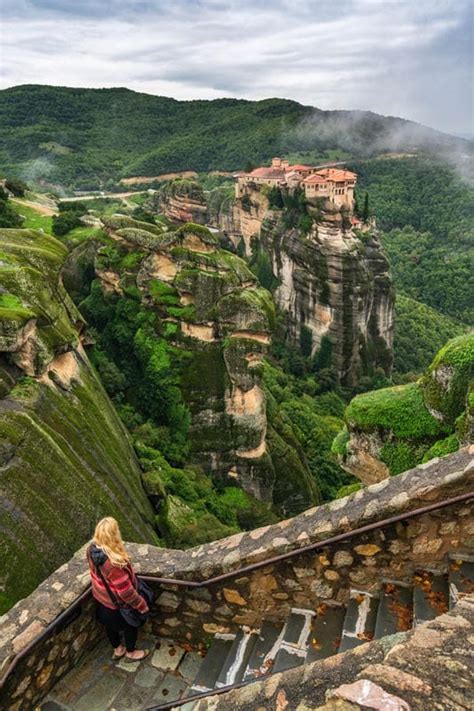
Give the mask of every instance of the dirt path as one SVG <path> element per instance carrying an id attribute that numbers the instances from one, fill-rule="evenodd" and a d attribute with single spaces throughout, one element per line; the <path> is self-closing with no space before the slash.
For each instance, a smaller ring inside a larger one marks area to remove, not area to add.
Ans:
<path id="1" fill-rule="evenodd" d="M 43 215 L 47 216 L 51 216 L 59 214 L 57 210 L 51 207 L 47 206 L 43 204 L 30 201 L 18 198 L 11 198 L 12 202 L 31 208 Z"/>
<path id="2" fill-rule="evenodd" d="M 130 191 L 132 192 L 114 193 L 109 193 L 102 195 L 87 195 L 71 197 L 64 198 L 60 198 L 58 202 L 72 202 L 97 199 L 115 198 L 119 198 L 123 199 L 137 194 L 141 194 L 145 191 Z"/>

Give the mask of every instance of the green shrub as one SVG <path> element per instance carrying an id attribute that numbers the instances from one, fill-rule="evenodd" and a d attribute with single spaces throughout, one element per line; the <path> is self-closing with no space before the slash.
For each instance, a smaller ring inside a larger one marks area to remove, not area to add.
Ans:
<path id="1" fill-rule="evenodd" d="M 421 462 L 423 455 L 426 450 L 428 445 L 419 444 L 418 446 L 407 442 L 387 442 L 382 448 L 379 455 L 382 462 L 386 464 L 389 469 L 391 475 L 396 475 L 415 467 Z"/>
<path id="2" fill-rule="evenodd" d="M 303 324 L 300 329 L 300 342 L 301 352 L 304 357 L 310 357 L 312 350 L 312 343 L 313 337 L 312 332 L 310 328 Z"/>
<path id="3" fill-rule="evenodd" d="M 10 177 L 5 180 L 5 185 L 6 189 L 10 191 L 14 196 L 19 197 L 24 197 L 28 187 L 27 183 L 18 178 Z"/>
<path id="4" fill-rule="evenodd" d="M 362 484 L 360 482 L 356 482 L 351 484 L 345 485 L 339 488 L 335 496 L 336 499 L 344 498 L 349 495 L 358 491 L 362 488 Z"/>
<path id="5" fill-rule="evenodd" d="M 453 434 L 448 437 L 438 441 L 424 454 L 422 462 L 427 462 L 436 457 L 443 457 L 451 453 L 456 452 L 459 448 L 459 441 L 457 435 Z"/>
<path id="6" fill-rule="evenodd" d="M 331 452 L 336 455 L 343 456 L 346 454 L 347 449 L 347 445 L 349 441 L 350 437 L 347 427 L 344 427 L 338 434 L 333 441 L 331 448 Z"/>
<path id="7" fill-rule="evenodd" d="M 434 437 L 444 432 L 446 427 L 430 414 L 425 405 L 421 388 L 417 383 L 411 383 L 406 385 L 390 387 L 359 395 L 354 398 L 346 409 L 346 418 L 351 426 L 364 429 L 379 429 L 390 431 L 397 437 L 401 438 Z"/>
<path id="8" fill-rule="evenodd" d="M 74 229 L 82 224 L 80 220 L 80 213 L 76 211 L 71 211 L 69 212 L 62 212 L 58 215 L 53 215 L 52 228 L 53 235 L 59 237 L 64 236 Z"/>

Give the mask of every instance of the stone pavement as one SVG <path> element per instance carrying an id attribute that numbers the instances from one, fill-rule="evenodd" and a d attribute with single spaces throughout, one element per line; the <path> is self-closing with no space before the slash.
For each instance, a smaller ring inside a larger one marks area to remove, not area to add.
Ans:
<path id="1" fill-rule="evenodd" d="M 139 647 L 151 649 L 150 655 L 142 662 L 128 663 L 123 659 L 118 662 L 111 661 L 112 650 L 107 640 L 101 641 L 94 650 L 84 657 L 79 666 L 74 669 L 59 682 L 39 707 L 43 711 L 142 711 L 148 707 L 182 697 L 186 689 L 190 687 L 202 660 L 198 653 L 188 651 L 169 640 L 159 639 L 143 632 L 139 638 Z"/>

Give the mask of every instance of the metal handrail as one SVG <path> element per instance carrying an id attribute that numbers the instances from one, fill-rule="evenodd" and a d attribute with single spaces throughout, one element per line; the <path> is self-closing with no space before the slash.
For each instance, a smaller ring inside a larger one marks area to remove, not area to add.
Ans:
<path id="1" fill-rule="evenodd" d="M 474 490 L 451 498 L 384 519 L 366 525 L 311 544 L 293 549 L 285 553 L 230 571 L 226 573 L 199 581 L 186 580 L 146 575 L 137 575 L 144 580 L 164 585 L 174 585 L 183 587 L 198 588 L 206 587 L 233 578 L 239 577 L 243 574 L 319 549 L 340 541 L 349 539 L 358 535 L 382 528 L 397 522 L 409 519 L 474 498 Z M 31 649 L 44 639 L 68 616 L 90 596 L 91 590 L 90 585 L 76 600 L 50 623 L 46 626 L 42 632 L 19 652 L 15 656 L 0 679 L 0 690 L 4 687 L 8 678 L 21 660 L 29 653 Z M 169 709 L 187 702 L 192 697 L 163 705 L 151 707 L 150 711 L 155 711 Z M 218 692 L 214 689 L 206 695 Z M 236 684 L 225 689 L 235 688 Z"/>

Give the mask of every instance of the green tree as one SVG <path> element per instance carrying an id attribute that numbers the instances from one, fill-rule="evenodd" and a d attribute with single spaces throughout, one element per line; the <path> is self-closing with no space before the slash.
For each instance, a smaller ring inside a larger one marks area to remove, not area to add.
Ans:
<path id="1" fill-rule="evenodd" d="M 5 228 L 11 228 L 20 227 L 22 223 L 22 219 L 9 202 L 7 193 L 0 187 L 0 227 Z"/>
<path id="2" fill-rule="evenodd" d="M 324 369 L 327 369 L 331 367 L 332 357 L 332 351 L 333 349 L 332 342 L 329 336 L 326 335 L 322 336 L 320 346 L 318 350 L 315 354 L 313 359 L 312 368 L 313 372 L 318 372 Z"/>
<path id="3" fill-rule="evenodd" d="M 301 352 L 304 357 L 308 357 L 311 355 L 312 347 L 312 332 L 310 328 L 303 324 L 300 330 L 300 342 Z"/>
<path id="4" fill-rule="evenodd" d="M 282 209 L 284 206 L 284 204 L 281 192 L 279 188 L 274 186 L 269 190 L 268 196 L 269 204 L 271 208 Z"/>
<path id="5" fill-rule="evenodd" d="M 5 182 L 5 187 L 17 197 L 24 197 L 25 193 L 28 189 L 28 185 L 24 181 L 17 178 L 7 178 Z"/>
<path id="6" fill-rule="evenodd" d="M 73 229 L 81 225 L 80 217 L 80 213 L 75 211 L 70 212 L 62 212 L 58 215 L 53 216 L 52 231 L 55 236 L 59 237 L 64 236 L 70 232 Z"/>
<path id="7" fill-rule="evenodd" d="M 365 194 L 363 209 L 362 212 L 362 219 L 364 223 L 368 223 L 369 213 L 369 196 L 367 191 Z"/>

